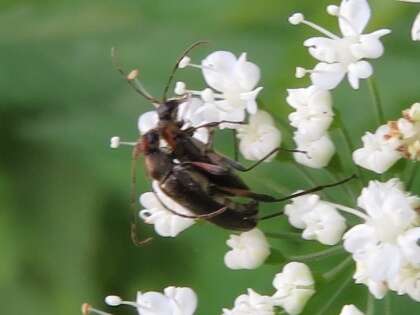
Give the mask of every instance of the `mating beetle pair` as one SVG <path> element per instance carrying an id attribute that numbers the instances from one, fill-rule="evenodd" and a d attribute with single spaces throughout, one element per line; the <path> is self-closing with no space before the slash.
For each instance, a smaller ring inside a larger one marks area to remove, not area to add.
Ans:
<path id="1" fill-rule="evenodd" d="M 276 148 L 255 164 L 247 168 L 236 161 L 230 159 L 212 150 L 211 140 L 208 145 L 194 138 L 193 134 L 197 129 L 204 128 L 212 129 L 222 123 L 239 123 L 224 121 L 204 124 L 201 126 L 182 129 L 183 123 L 177 119 L 177 112 L 180 104 L 188 99 L 188 95 L 179 98 L 167 99 L 166 95 L 180 62 L 191 50 L 203 42 L 198 42 L 189 47 L 178 60 L 170 76 L 160 102 L 148 93 L 137 80 L 138 71 L 134 70 L 127 75 L 117 63 L 118 70 L 136 91 L 155 105 L 159 117 L 158 125 L 140 137 L 133 149 L 133 187 L 135 183 L 135 165 L 138 158 L 144 154 L 146 171 L 150 177 L 158 182 L 162 191 L 172 199 L 195 214 L 191 217 L 178 213 L 172 209 L 166 209 L 177 215 L 184 217 L 205 219 L 223 228 L 238 231 L 245 231 L 253 229 L 257 224 L 259 220 L 270 218 L 282 213 L 277 213 L 263 217 L 258 217 L 258 202 L 280 202 L 341 184 L 353 178 L 353 176 L 336 183 L 316 187 L 281 198 L 253 192 L 236 173 L 236 171 L 249 171 L 276 152 L 284 149 Z M 245 197 L 251 200 L 246 203 L 235 202 L 231 197 Z M 166 141 L 168 148 L 161 148 L 160 143 L 162 139 Z M 136 194 L 133 190 L 132 201 L 135 209 Z M 295 150 L 284 150 L 286 151 L 307 153 Z"/>

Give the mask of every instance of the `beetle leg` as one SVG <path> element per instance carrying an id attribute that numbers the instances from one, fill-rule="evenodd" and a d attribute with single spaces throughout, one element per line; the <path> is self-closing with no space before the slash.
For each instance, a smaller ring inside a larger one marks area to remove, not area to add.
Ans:
<path id="1" fill-rule="evenodd" d="M 357 177 L 354 173 L 353 175 L 340 181 L 333 183 L 324 185 L 320 185 L 285 197 L 279 198 L 274 197 L 269 195 L 256 193 L 249 190 L 239 189 L 227 187 L 223 187 L 219 186 L 218 189 L 232 194 L 236 196 L 248 197 L 258 201 L 270 203 L 286 201 L 297 197 L 316 192 L 328 188 L 334 187 L 345 183 Z"/>
<path id="2" fill-rule="evenodd" d="M 130 233 L 131 239 L 134 245 L 141 247 L 150 242 L 154 238 L 150 237 L 143 240 L 139 240 L 137 234 L 137 227 L 139 222 L 137 213 L 136 200 L 136 186 L 137 178 L 136 174 L 138 154 L 136 146 L 133 150 L 131 165 L 131 190 L 130 203 L 133 214 L 133 220 L 131 224 L 131 228 Z"/>

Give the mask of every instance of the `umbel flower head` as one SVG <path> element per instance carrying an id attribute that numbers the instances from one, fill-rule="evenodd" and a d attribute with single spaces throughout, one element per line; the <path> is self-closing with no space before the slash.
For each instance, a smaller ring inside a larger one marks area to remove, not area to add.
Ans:
<path id="1" fill-rule="evenodd" d="M 340 6 L 330 5 L 327 9 L 328 13 L 338 18 L 339 26 L 342 36 L 338 36 L 311 22 L 307 21 L 302 13 L 296 13 L 289 18 L 290 23 L 295 25 L 300 24 L 305 24 L 321 32 L 325 37 L 316 37 L 310 38 L 303 43 L 309 49 L 309 53 L 320 62 L 315 67 L 313 70 L 306 70 L 298 67 L 297 76 L 301 77 L 309 72 L 313 84 L 321 88 L 330 90 L 335 88 L 343 79 L 346 75 L 350 84 L 354 89 L 359 89 L 359 79 L 366 79 L 372 75 L 373 69 L 371 65 L 366 59 L 375 59 L 381 57 L 384 51 L 384 48 L 380 40 L 382 36 L 389 34 L 391 30 L 383 29 L 367 34 L 363 33 L 370 19 L 371 14 L 371 10 L 367 0 L 343 0 Z"/>
<path id="2" fill-rule="evenodd" d="M 402 182 L 397 179 L 392 179 L 384 183 L 376 181 L 371 181 L 368 187 L 363 189 L 357 202 L 359 207 L 365 210 L 367 215 L 365 222 L 352 227 L 344 236 L 344 248 L 351 253 L 356 263 L 357 270 L 354 276 L 357 283 L 363 283 L 369 287 L 370 292 L 378 298 L 382 298 L 389 288 L 401 294 L 407 294 L 416 299 L 420 299 L 420 286 L 413 286 L 411 281 L 408 285 L 406 280 L 414 281 L 420 271 L 418 238 L 420 235 L 418 229 L 420 225 L 420 216 L 417 210 L 420 206 L 420 199 L 405 192 Z"/>

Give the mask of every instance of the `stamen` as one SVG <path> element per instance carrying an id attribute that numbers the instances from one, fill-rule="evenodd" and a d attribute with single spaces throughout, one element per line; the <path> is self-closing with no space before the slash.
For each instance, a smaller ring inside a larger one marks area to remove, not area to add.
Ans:
<path id="1" fill-rule="evenodd" d="M 181 60 L 178 65 L 178 68 L 182 69 L 185 68 L 190 65 L 191 59 L 190 57 L 186 56 L 184 56 Z"/>
<path id="2" fill-rule="evenodd" d="M 117 149 L 121 145 L 135 146 L 138 144 L 135 142 L 128 142 L 120 141 L 120 137 L 116 136 L 115 136 L 110 139 L 110 147 L 113 149 Z"/>
<path id="3" fill-rule="evenodd" d="M 300 79 L 301 78 L 305 77 L 305 75 L 309 72 L 311 71 L 309 70 L 308 70 L 302 67 L 297 67 L 295 73 L 295 77 Z"/>
<path id="4" fill-rule="evenodd" d="M 114 295 L 110 295 L 105 298 L 105 303 L 110 306 L 114 306 L 127 305 L 137 308 L 143 308 L 150 309 L 150 304 L 148 303 L 146 303 L 127 301 L 122 300 L 119 296 Z"/>
<path id="5" fill-rule="evenodd" d="M 96 309 L 92 307 L 87 303 L 83 303 L 82 306 L 81 310 L 83 315 L 87 315 L 92 313 L 100 315 L 112 315 L 112 314 Z"/>
<path id="6" fill-rule="evenodd" d="M 296 13 L 289 17 L 289 22 L 294 25 L 303 24 L 304 24 L 318 31 L 323 34 L 332 39 L 339 39 L 341 38 L 331 32 L 320 26 L 312 22 L 305 20 L 304 15 L 300 13 Z"/>
<path id="7" fill-rule="evenodd" d="M 214 101 L 215 97 L 214 92 L 209 88 L 207 88 L 202 91 L 201 96 L 204 102 L 206 102 L 210 103 Z"/>
<path id="8" fill-rule="evenodd" d="M 326 203 L 333 207 L 337 208 L 337 209 L 354 215 L 364 220 L 365 221 L 369 221 L 370 219 L 370 217 L 364 213 L 358 210 L 338 204 L 330 202 L 324 201 Z"/>

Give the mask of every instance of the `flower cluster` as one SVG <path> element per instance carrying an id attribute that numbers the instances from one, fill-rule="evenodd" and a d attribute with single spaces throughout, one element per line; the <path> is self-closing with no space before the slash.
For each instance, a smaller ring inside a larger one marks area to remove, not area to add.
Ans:
<path id="1" fill-rule="evenodd" d="M 295 153 L 294 156 L 295 160 L 299 163 L 314 168 L 321 168 L 327 166 L 335 151 L 335 147 L 329 136 L 327 131 L 333 121 L 332 100 L 329 90 L 325 90 L 313 85 L 307 88 L 293 89 L 288 89 L 287 103 L 296 110 L 289 115 L 290 125 L 296 128 L 294 135 L 294 139 L 298 150 L 305 151 L 307 154 Z"/>
<path id="2" fill-rule="evenodd" d="M 175 94 L 189 96 L 187 101 L 182 105 L 183 109 L 179 119 L 194 127 L 208 123 L 218 122 L 221 129 L 227 128 L 236 130 L 239 141 L 239 150 L 247 160 L 260 160 L 280 145 L 281 141 L 281 133 L 275 126 L 273 119 L 267 112 L 259 110 L 256 99 L 263 87 L 257 87 L 260 77 L 260 68 L 255 64 L 248 61 L 245 53 L 241 54 L 238 59 L 233 53 L 226 51 L 215 51 L 202 60 L 201 65 L 192 64 L 190 57 L 184 57 L 180 64 L 180 68 L 191 67 L 202 69 L 203 78 L 208 87 L 201 91 L 187 89 L 185 82 L 176 82 Z M 243 123 L 248 120 L 247 124 Z"/>
<path id="3" fill-rule="evenodd" d="M 404 158 L 416 161 L 420 160 L 420 103 L 416 103 L 409 109 L 403 111 L 403 117 L 395 121 L 391 121 L 386 124 L 379 127 L 374 134 L 368 132 L 362 138 L 364 146 L 353 153 L 353 159 L 355 163 L 365 168 L 373 171 L 377 173 L 383 173 L 387 170 L 400 159 Z"/>
<path id="4" fill-rule="evenodd" d="M 395 291 L 399 294 L 407 294 L 416 301 L 420 301 L 420 288 L 418 284 L 420 280 L 420 216 L 418 211 L 420 206 L 420 198 L 409 194 L 404 190 L 402 182 L 397 179 L 392 179 L 386 182 L 371 181 L 367 187 L 363 189 L 361 194 L 357 201 L 358 206 L 364 210 L 367 215 L 364 223 L 352 227 L 344 236 L 344 248 L 351 253 L 356 263 L 356 272 L 354 276 L 356 283 L 364 283 L 376 298 L 382 298 L 389 289 Z"/>

